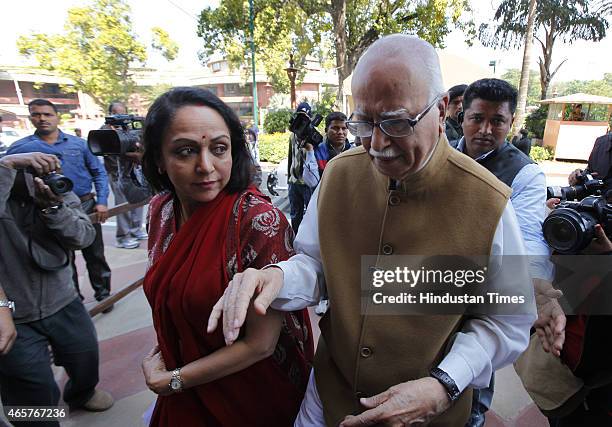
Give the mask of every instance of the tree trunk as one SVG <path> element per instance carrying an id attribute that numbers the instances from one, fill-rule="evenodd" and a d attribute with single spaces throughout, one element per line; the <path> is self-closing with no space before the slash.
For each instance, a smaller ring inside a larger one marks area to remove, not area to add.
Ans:
<path id="1" fill-rule="evenodd" d="M 550 70 L 552 61 L 552 55 L 555 39 L 555 34 L 557 30 L 557 23 L 554 17 L 550 20 L 550 27 L 545 30 L 545 43 L 540 42 L 542 49 L 542 56 L 539 60 L 541 89 L 541 100 L 546 99 L 549 86 L 554 73 L 551 74 Z"/>
<path id="2" fill-rule="evenodd" d="M 330 13 L 332 18 L 334 33 L 334 40 L 336 55 L 336 62 L 338 77 L 338 87 L 336 103 L 336 107 L 344 108 L 343 95 L 343 82 L 350 74 L 351 68 L 347 59 L 347 45 L 346 22 L 346 0 L 332 0 Z"/>
<path id="3" fill-rule="evenodd" d="M 535 16 L 537 0 L 530 0 L 529 6 L 527 27 L 524 50 L 518 98 L 518 103 L 513 126 L 513 134 L 518 135 L 524 121 L 528 90 L 530 71 L 530 67 L 532 60 L 532 55 L 533 39 Z"/>

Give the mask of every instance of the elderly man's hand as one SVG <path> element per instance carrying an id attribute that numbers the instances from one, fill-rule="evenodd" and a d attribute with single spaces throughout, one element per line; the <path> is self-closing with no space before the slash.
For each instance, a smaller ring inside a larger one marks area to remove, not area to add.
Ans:
<path id="1" fill-rule="evenodd" d="M 0 355 L 5 355 L 9 352 L 13 345 L 17 336 L 16 328 L 13 321 L 11 309 L 6 307 L 0 307 Z"/>
<path id="2" fill-rule="evenodd" d="M 393 386 L 383 393 L 367 398 L 360 399 L 361 404 L 369 409 L 359 415 L 355 416 L 349 415 L 341 422 L 340 427 L 381 425 L 382 426 L 406 426 L 426 424 L 449 408 L 451 403 L 445 389 L 438 380 L 431 377 L 427 377 Z"/>
<path id="3" fill-rule="evenodd" d="M 264 270 L 248 269 L 241 273 L 237 273 L 229 283 L 222 297 L 214 306 L 210 316 L 207 328 L 209 334 L 216 329 L 219 319 L 223 314 L 223 329 L 226 345 L 230 345 L 237 339 L 239 331 L 245 320 L 248 307 L 254 294 L 258 291 L 258 295 L 254 301 L 254 307 L 257 314 L 265 315 L 267 309 L 283 287 L 283 273 L 281 269 L 273 267 Z"/>
<path id="4" fill-rule="evenodd" d="M 563 294 L 560 290 L 555 289 L 550 282 L 539 279 L 534 279 L 535 294 L 538 317 L 534 325 L 535 330 L 545 352 L 549 352 L 558 357 L 559 357 L 565 340 L 565 335 L 566 317 L 558 301 Z"/>

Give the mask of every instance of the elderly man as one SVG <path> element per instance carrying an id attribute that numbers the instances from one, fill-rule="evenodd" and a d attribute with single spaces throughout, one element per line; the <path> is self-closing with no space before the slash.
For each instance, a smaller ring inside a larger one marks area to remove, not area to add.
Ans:
<path id="1" fill-rule="evenodd" d="M 262 314 L 273 301 L 272 307 L 283 310 L 317 303 L 321 285 L 326 285 L 331 307 L 320 322 L 321 333 L 314 368 L 296 426 L 410 425 L 416 422 L 429 422 L 433 425 L 464 427 L 470 413 L 472 387 L 487 387 L 492 371 L 514 361 L 525 348 L 535 316 L 531 310 L 527 315 L 466 317 L 461 315 L 381 316 L 368 315 L 371 305 L 361 306 L 361 256 L 377 254 L 380 259 L 392 254 L 432 255 L 449 254 L 499 255 L 524 253 L 520 232 L 509 198 L 510 190 L 475 162 L 449 147 L 443 130 L 449 95 L 444 93 L 438 59 L 433 46 L 417 38 L 397 34 L 377 40 L 360 59 L 353 74 L 352 89 L 356 109 L 346 125 L 364 144 L 331 160 L 312 200 L 295 243 L 297 255 L 273 268 L 246 271 L 232 280 L 223 299 L 215 306 L 207 329 L 213 330 L 223 309 L 225 339 L 230 343 L 236 339 L 251 297 L 257 288 L 260 293 L 253 305 Z M 519 273 L 503 287 L 530 287 L 528 273 Z M 347 206 L 356 214 L 345 216 Z"/>

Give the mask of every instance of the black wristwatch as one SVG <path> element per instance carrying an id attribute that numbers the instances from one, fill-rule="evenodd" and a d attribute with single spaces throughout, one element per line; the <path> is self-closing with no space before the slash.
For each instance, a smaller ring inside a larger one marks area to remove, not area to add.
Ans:
<path id="1" fill-rule="evenodd" d="M 430 376 L 437 380 L 443 385 L 446 390 L 447 394 L 452 402 L 454 402 L 458 399 L 461 394 L 455 382 L 446 372 L 441 369 L 436 367 L 430 371 Z"/>

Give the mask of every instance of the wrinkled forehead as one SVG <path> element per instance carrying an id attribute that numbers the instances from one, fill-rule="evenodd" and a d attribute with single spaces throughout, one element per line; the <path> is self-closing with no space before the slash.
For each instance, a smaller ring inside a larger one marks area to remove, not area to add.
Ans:
<path id="1" fill-rule="evenodd" d="M 418 114 L 430 100 L 428 99 L 431 92 L 430 84 L 424 74 L 418 72 L 416 64 L 405 61 L 386 61 L 382 63 L 367 62 L 354 74 L 352 81 L 352 91 L 355 107 L 353 114 L 370 117 L 379 117 L 381 113 L 402 112 L 412 115 Z"/>

